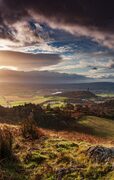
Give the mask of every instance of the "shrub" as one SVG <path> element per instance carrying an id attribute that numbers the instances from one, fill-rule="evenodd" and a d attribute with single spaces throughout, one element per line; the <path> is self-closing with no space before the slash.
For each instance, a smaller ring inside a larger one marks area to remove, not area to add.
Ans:
<path id="1" fill-rule="evenodd" d="M 37 129 L 37 126 L 33 118 L 33 113 L 30 113 L 30 114 L 27 119 L 25 119 L 22 125 L 22 134 L 24 138 L 28 138 L 37 139 L 39 137 Z"/>
<path id="2" fill-rule="evenodd" d="M 12 148 L 13 138 L 11 133 L 7 127 L 3 128 L 5 129 L 0 129 L 0 159 L 7 159 L 11 158 L 12 152 Z"/>

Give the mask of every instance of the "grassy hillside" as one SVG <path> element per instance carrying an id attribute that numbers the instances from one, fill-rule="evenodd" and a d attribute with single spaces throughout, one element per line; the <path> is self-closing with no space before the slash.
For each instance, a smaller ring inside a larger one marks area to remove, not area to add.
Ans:
<path id="1" fill-rule="evenodd" d="M 88 98 L 86 99 L 91 98 L 96 98 L 96 95 L 89 91 L 67 91 L 69 92 L 66 91 L 57 95 L 61 97 L 62 95 L 62 97 L 75 98 L 85 99 Z"/>
<path id="2" fill-rule="evenodd" d="M 104 97 L 111 97 L 109 98 L 114 97 L 114 93 L 99 93 L 101 94 L 97 94 L 97 96 Z"/>
<path id="3" fill-rule="evenodd" d="M 84 117 L 79 120 L 79 124 L 85 126 L 85 128 L 87 127 L 91 129 L 92 129 L 93 133 L 97 136 L 102 137 L 111 138 L 109 139 L 114 139 L 114 120 L 110 120 L 110 119 L 103 118 L 92 116 L 86 116 Z"/>
<path id="4" fill-rule="evenodd" d="M 98 163 L 93 161 L 93 159 L 89 158 L 87 154 L 87 151 L 91 144 L 81 141 L 76 141 L 68 140 L 58 137 L 51 137 L 43 136 L 39 139 L 36 140 L 24 139 L 21 135 L 18 127 L 13 126 L 11 129 L 13 133 L 14 140 L 13 141 L 13 152 L 14 158 L 9 160 L 3 159 L 0 163 L 0 179 L 2 180 L 6 179 L 17 180 L 57 180 L 62 178 L 64 180 L 83 180 L 81 179 L 88 180 L 105 180 L 109 179 L 114 178 L 114 173 L 112 169 L 112 165 L 114 160 L 111 160 L 111 162 L 104 162 Z"/>
<path id="5" fill-rule="evenodd" d="M 114 170 L 113 166 L 114 162 L 114 157 L 106 161 L 97 162 L 93 158 L 88 156 L 87 152 L 89 148 L 97 145 L 102 146 L 105 144 L 104 146 L 108 147 L 114 145 L 108 144 L 108 139 L 114 139 L 114 121 L 103 118 L 99 118 L 94 116 L 87 116 L 82 118 L 78 121 L 79 127 L 83 127 L 82 132 L 72 131 L 58 131 L 42 129 L 37 130 L 42 134 L 39 138 L 35 140 L 28 138 L 23 138 L 21 131 L 21 125 L 16 125 L 0 124 L 0 128 L 4 129 L 6 126 L 11 132 L 13 136 L 13 140 L 12 157 L 8 161 L 7 157 L 1 160 L 0 161 L 0 180 L 8 179 L 15 180 L 59 180 L 57 179 L 70 180 L 114 180 Z"/>

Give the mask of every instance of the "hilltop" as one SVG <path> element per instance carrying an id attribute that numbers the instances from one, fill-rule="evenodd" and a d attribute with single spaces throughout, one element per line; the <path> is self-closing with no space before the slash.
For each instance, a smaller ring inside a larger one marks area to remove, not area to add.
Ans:
<path id="1" fill-rule="evenodd" d="M 91 98 L 96 98 L 96 95 L 93 93 L 89 91 L 67 91 L 69 92 L 65 91 L 67 92 L 63 92 L 57 95 L 58 96 L 59 96 L 70 98 L 74 98 L 85 99 L 88 98 L 86 99 Z"/>

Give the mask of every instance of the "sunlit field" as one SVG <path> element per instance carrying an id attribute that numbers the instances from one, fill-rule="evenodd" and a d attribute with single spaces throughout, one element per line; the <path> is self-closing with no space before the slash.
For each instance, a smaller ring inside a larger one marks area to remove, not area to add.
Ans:
<path id="1" fill-rule="evenodd" d="M 104 97 L 114 97 L 114 93 L 100 93 L 102 94 L 97 94 L 97 96 Z"/>
<path id="2" fill-rule="evenodd" d="M 49 103 L 52 106 L 59 106 L 63 105 L 65 101 L 68 98 L 64 97 L 48 96 L 35 96 L 37 95 L 30 96 L 26 96 L 22 95 L 24 96 L 0 96 L 0 105 L 7 107 L 17 106 L 20 105 L 24 105 L 26 103 L 40 104 L 45 106 Z"/>
<path id="3" fill-rule="evenodd" d="M 86 116 L 82 118 L 82 120 L 81 118 L 79 122 L 81 125 L 85 125 L 85 127 L 93 128 L 92 129 L 92 131 L 96 136 L 109 138 L 110 139 L 114 139 L 114 121 L 112 120 L 108 120 L 110 119 L 103 118 L 92 116 Z"/>

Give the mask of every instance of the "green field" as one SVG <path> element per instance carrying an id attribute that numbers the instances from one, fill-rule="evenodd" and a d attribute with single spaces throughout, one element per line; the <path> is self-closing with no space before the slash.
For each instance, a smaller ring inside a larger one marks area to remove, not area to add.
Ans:
<path id="1" fill-rule="evenodd" d="M 92 116 L 85 116 L 87 117 L 83 117 L 79 122 L 79 124 L 83 125 L 85 127 L 86 129 L 86 127 L 91 129 L 95 135 L 99 136 L 100 137 L 106 137 L 111 139 L 113 138 L 114 140 L 114 121 L 109 119 L 103 118 Z"/>
<path id="2" fill-rule="evenodd" d="M 17 96 L 0 96 L 0 105 L 7 107 L 17 106 L 20 105 L 24 105 L 25 103 L 29 103 L 40 104 L 46 106 L 48 104 L 50 104 L 52 107 L 59 106 L 63 105 L 65 101 L 68 98 L 63 97 L 49 96 L 35 96 L 37 95 L 29 96 L 19 96 L 15 95 Z"/>
<path id="3" fill-rule="evenodd" d="M 104 97 L 111 97 L 109 98 L 114 97 L 114 93 L 102 93 L 100 94 L 96 94 L 97 96 Z"/>

